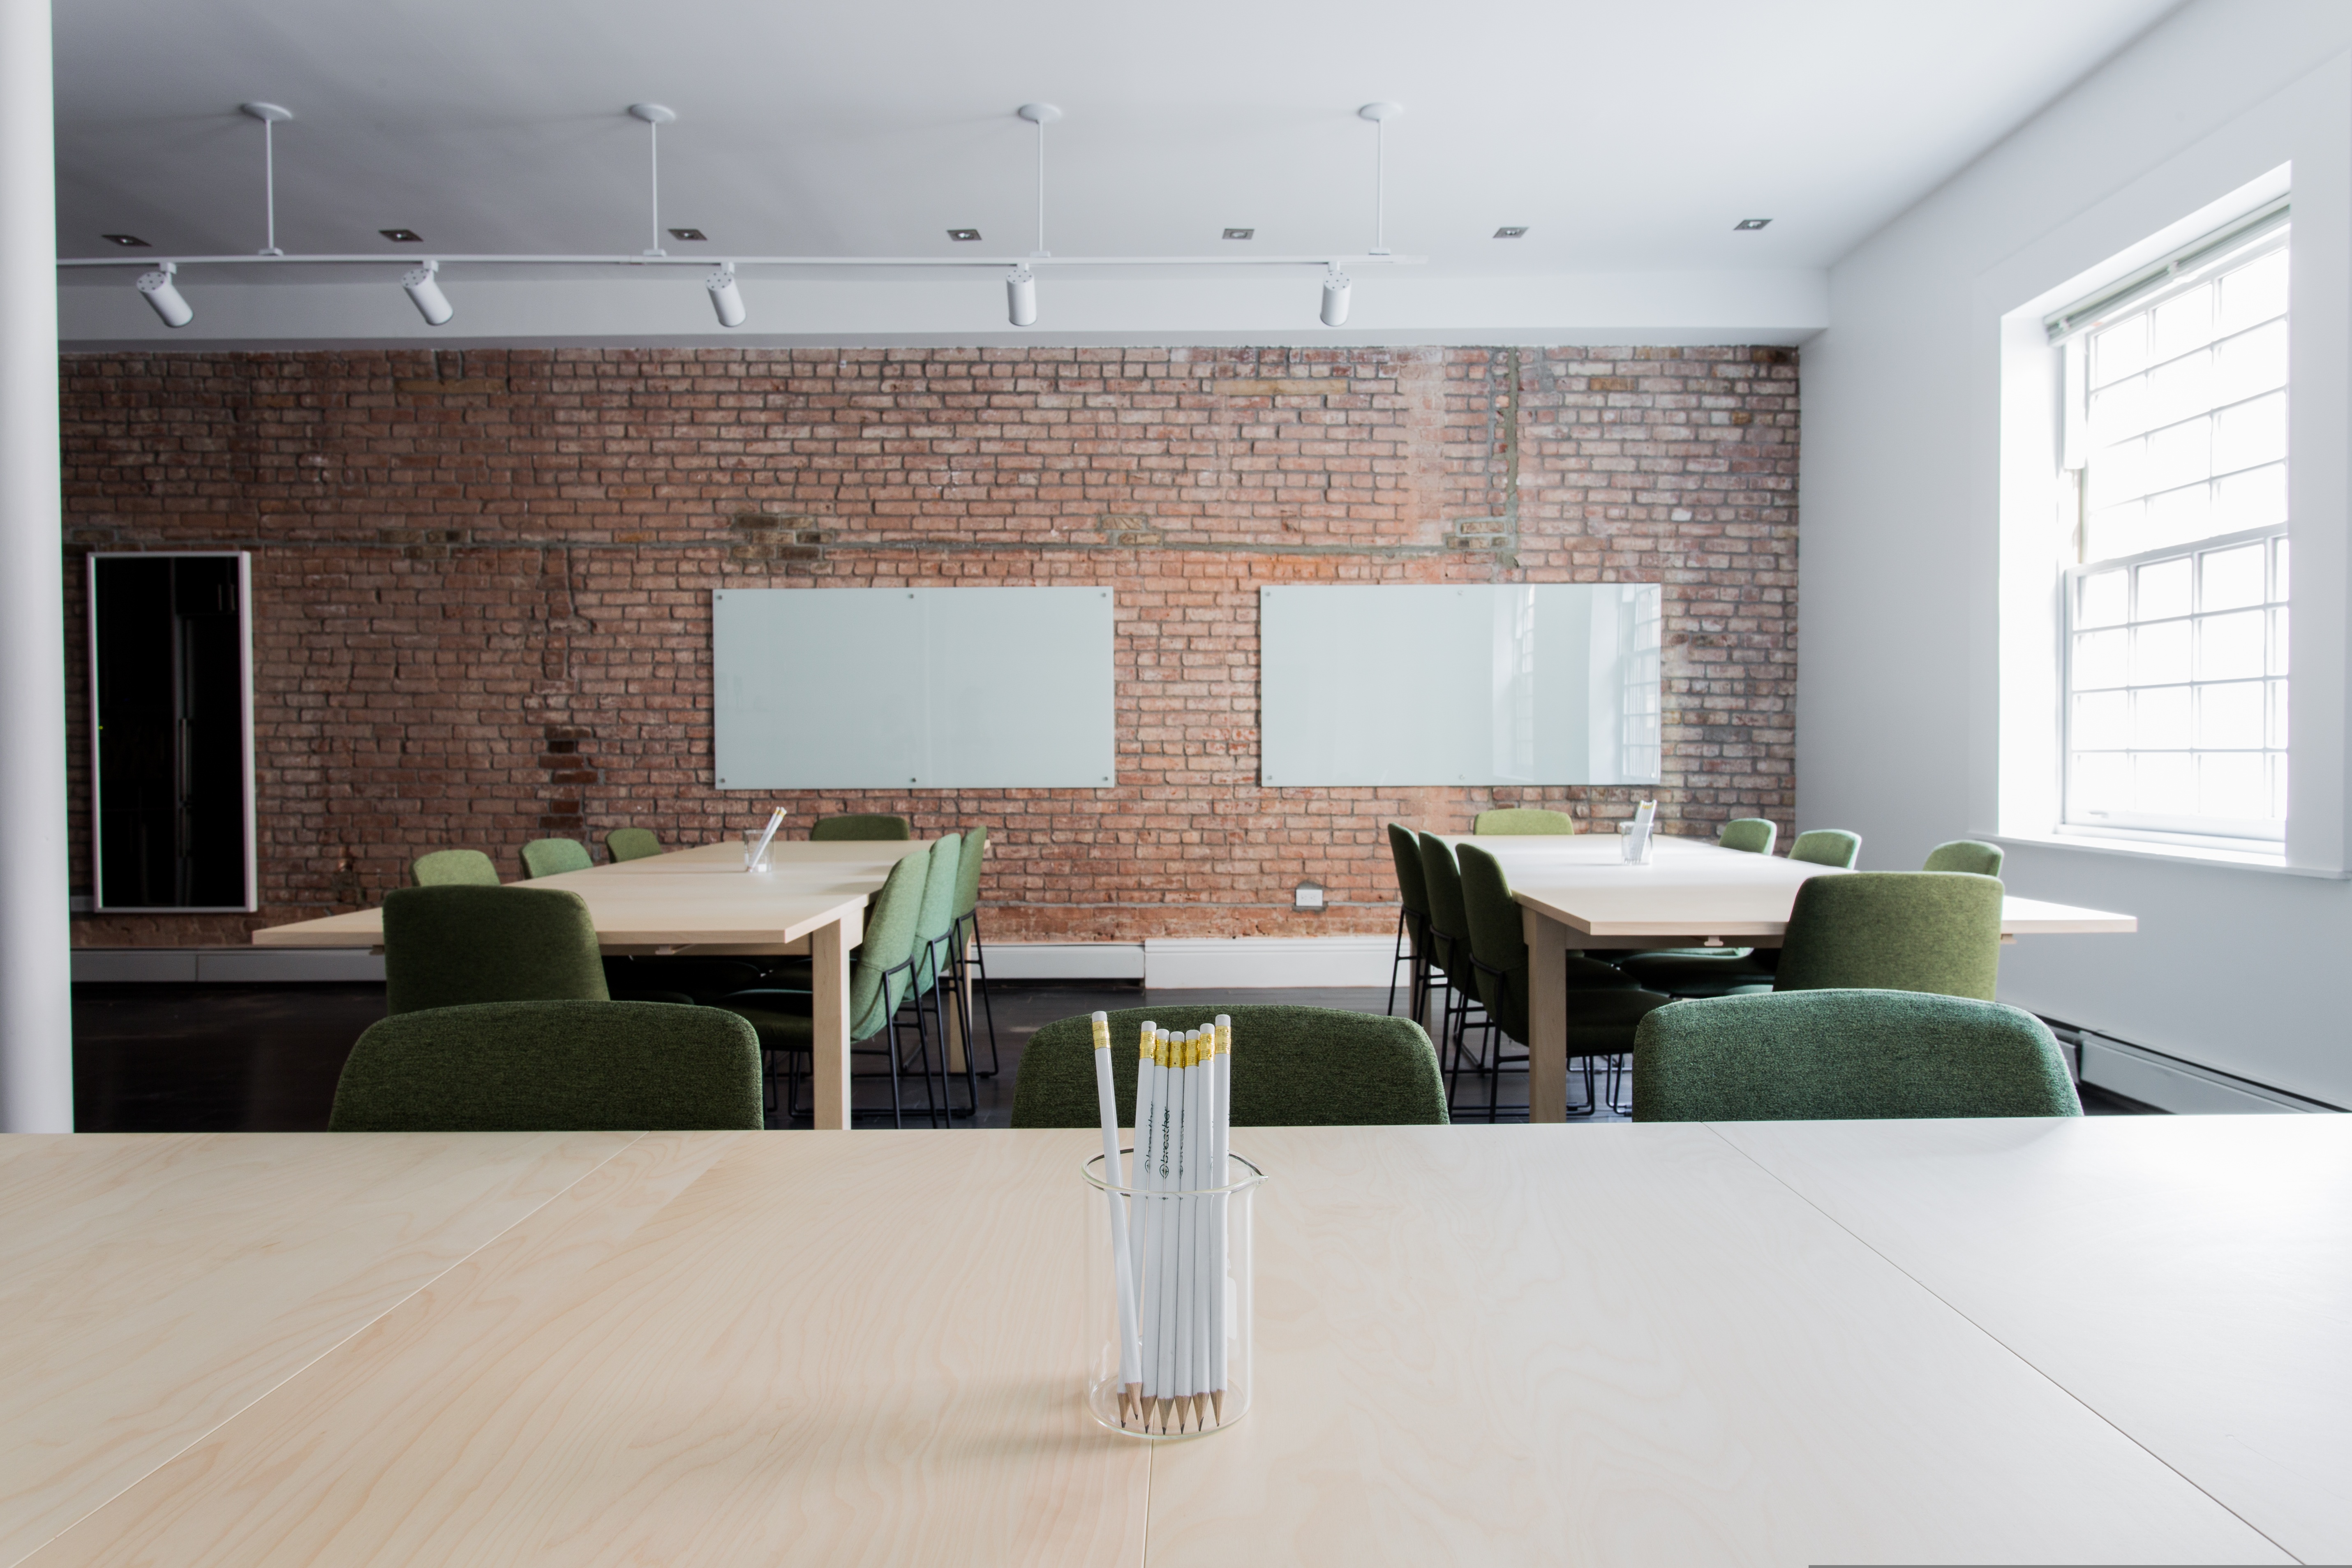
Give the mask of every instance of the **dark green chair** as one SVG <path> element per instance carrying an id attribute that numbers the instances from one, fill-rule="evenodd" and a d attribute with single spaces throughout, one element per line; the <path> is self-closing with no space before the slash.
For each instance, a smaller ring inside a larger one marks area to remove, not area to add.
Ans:
<path id="1" fill-rule="evenodd" d="M 1428 900 L 1420 847 L 1412 831 L 1391 822 L 1386 829 L 1400 894 L 1400 913 L 1387 1012 L 1393 1015 L 1397 971 L 1401 966 L 1407 972 L 1408 1016 L 1417 1019 L 1423 1017 L 1430 981 L 1427 927 Z"/>
<path id="2" fill-rule="evenodd" d="M 1715 996 L 1769 987 L 1772 979 L 1771 959 L 1759 957 L 1754 948 L 1728 947 L 1661 949 L 1630 954 L 1618 960 L 1620 967 L 1645 988 L 1678 997 Z M 1718 833 L 1719 846 L 1746 853 L 1771 855 L 1777 839 L 1777 825 L 1768 819 L 1751 817 L 1728 820 Z"/>
<path id="3" fill-rule="evenodd" d="M 1213 1005 L 1129 1008 L 1108 1014 L 1117 1100 L 1123 1122 L 1133 1119 L 1140 1025 L 1148 1019 L 1172 1032 L 1205 1026 L 1220 1013 L 1230 1015 L 1233 1027 L 1232 1127 L 1441 1124 L 1448 1119 L 1436 1055 L 1424 1031 L 1410 1019 L 1285 1005 Z M 1020 1058 L 1011 1121 L 1014 1128 L 1094 1128 L 1099 1126 L 1091 1019 L 1080 1016 L 1048 1024 L 1036 1032 Z"/>
<path id="4" fill-rule="evenodd" d="M 960 999 L 978 997 L 985 1019 L 992 1061 L 984 1076 L 994 1077 L 1000 1067 L 978 911 L 980 883 L 988 844 L 988 830 L 984 825 L 977 825 L 965 831 L 958 868 L 951 982 Z"/>
<path id="5" fill-rule="evenodd" d="M 1459 872 L 1453 850 L 1444 840 L 1425 832 L 1418 834 L 1418 846 L 1429 910 L 1424 927 L 1433 981 L 1442 976 L 1444 993 L 1436 1043 L 1442 1059 L 1458 1065 L 1474 1008 L 1479 1007 L 1466 915 L 1462 900 Z"/>
<path id="6" fill-rule="evenodd" d="M 1843 830 L 1811 830 L 1799 835 L 1792 844 L 1788 858 L 1792 860 L 1852 869 L 1857 862 L 1861 840 L 1858 835 Z"/>
<path id="7" fill-rule="evenodd" d="M 2014 1007 L 1971 999 L 1872 989 L 1837 989 L 1685 1002 L 1650 1015 L 1639 1026 L 1633 1057 L 1633 1117 L 1636 1121 L 1743 1121 L 2080 1116 L 2080 1102 L 2053 1036 L 2036 1017 Z"/>
<path id="8" fill-rule="evenodd" d="M 412 865 L 413 884 L 419 888 L 447 886 L 500 886 L 494 862 L 482 851 L 467 848 L 452 848 L 432 852 L 416 858 Z"/>
<path id="9" fill-rule="evenodd" d="M 2006 855 L 2000 847 L 1978 840 L 1958 840 L 1939 844 L 1928 855 L 1922 869 L 1928 872 L 1956 872 L 1993 877 L 2000 877 Z"/>
<path id="10" fill-rule="evenodd" d="M 1553 809 L 1515 807 L 1491 809 L 1478 813 L 1474 821 L 1474 834 L 1481 836 L 1554 836 L 1573 835 L 1576 831 L 1574 820 L 1569 814 Z"/>
<path id="11" fill-rule="evenodd" d="M 912 989 L 917 924 L 931 854 L 925 848 L 901 858 L 868 904 L 863 940 L 851 963 L 846 1006 L 853 1057 L 886 1057 L 894 1126 L 904 1126 L 901 1073 L 904 1063 L 898 1016 Z M 810 1057 L 814 1041 L 813 993 L 765 985 L 739 992 L 716 1004 L 750 1022 L 757 1029 L 762 1052 L 786 1059 L 789 1075 L 777 1103 L 780 1122 L 796 1114 L 801 1058 Z"/>
<path id="12" fill-rule="evenodd" d="M 761 1125 L 759 1040 L 747 1022 L 717 1009 L 633 1002 L 541 1001 L 489 1003 L 408 1013 L 378 1021 L 361 1036 L 342 1068 L 330 1118 L 330 1131 L 341 1132 L 759 1129 Z"/>
<path id="13" fill-rule="evenodd" d="M 610 996 L 587 904 L 574 892 L 528 888 L 446 885 L 390 891 L 382 903 L 388 1014 L 398 1015 L 418 1010 L 498 1002 L 577 1000 L 604 1002 Z"/>
<path id="14" fill-rule="evenodd" d="M 1718 842 L 1721 847 L 1748 853 L 1771 854 L 1776 844 L 1778 828 L 1776 824 L 1768 819 L 1749 817 L 1727 821 L 1719 832 Z"/>
<path id="15" fill-rule="evenodd" d="M 1507 1059 L 1502 1052 L 1505 1039 L 1525 1047 L 1529 1037 L 1530 952 L 1524 940 L 1524 921 L 1499 862 L 1487 850 L 1465 843 L 1458 851 L 1461 889 L 1471 941 L 1473 972 L 1486 1023 L 1486 1044 L 1477 1056 L 1476 1073 L 1486 1080 L 1488 1121 L 1496 1120 L 1500 1072 L 1507 1066 L 1526 1064 L 1526 1051 Z M 1569 1116 L 1591 1116 L 1603 1101 L 1597 1094 L 1595 1060 L 1607 1058 L 1611 1081 L 1608 1101 L 1614 1103 L 1623 1055 L 1633 1048 L 1633 1032 L 1641 1018 L 1671 998 L 1643 990 L 1613 965 L 1570 952 L 1567 957 L 1568 1059 L 1584 1063 L 1585 1095 L 1583 1106 L 1568 1110 Z M 1462 1053 L 1457 1051 L 1448 1080 L 1449 1103 L 1458 1108 L 1458 1081 Z"/>
<path id="16" fill-rule="evenodd" d="M 814 825 L 810 836 L 812 841 L 909 841 L 913 837 L 909 821 L 901 816 L 845 814 L 818 819 Z"/>
<path id="17" fill-rule="evenodd" d="M 613 830 L 605 837 L 608 855 L 612 862 L 616 863 L 658 856 L 663 852 L 657 836 L 650 830 L 639 827 L 625 827 Z"/>
<path id="18" fill-rule="evenodd" d="M 557 837 L 529 841 L 521 847 L 520 855 L 528 878 L 536 879 L 591 868 L 593 860 L 585 847 L 574 840 Z"/>
<path id="19" fill-rule="evenodd" d="M 1780 992 L 1859 988 L 1930 993 L 1990 1001 L 1995 996 L 2004 886 L 1998 879 L 1957 873 L 1854 873 L 1838 876 L 1815 875 L 1801 885 L 1793 903 L 1773 985 Z"/>

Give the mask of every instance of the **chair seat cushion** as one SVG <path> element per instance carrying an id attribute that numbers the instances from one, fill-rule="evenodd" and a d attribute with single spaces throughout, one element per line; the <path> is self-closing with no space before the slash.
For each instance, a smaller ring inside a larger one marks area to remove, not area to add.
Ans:
<path id="1" fill-rule="evenodd" d="M 1566 960 L 1566 981 L 1570 990 L 1637 990 L 1642 988 L 1642 982 L 1617 965 L 1597 959 L 1570 953 Z"/>
<path id="2" fill-rule="evenodd" d="M 1668 995 L 1637 989 L 1570 992 L 1567 1012 L 1567 1054 L 1570 1058 L 1630 1052 L 1641 1019 L 1675 1000 Z"/>
<path id="3" fill-rule="evenodd" d="M 1680 997 L 1708 997 L 1735 994 L 1743 987 L 1770 987 L 1774 973 L 1752 950 L 1726 949 L 1718 950 L 1669 950 L 1628 957 L 1622 968 L 1642 986 Z"/>

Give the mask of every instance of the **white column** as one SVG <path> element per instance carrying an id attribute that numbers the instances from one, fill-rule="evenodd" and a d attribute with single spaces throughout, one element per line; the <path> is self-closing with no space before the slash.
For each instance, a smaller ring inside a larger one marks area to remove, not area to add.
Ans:
<path id="1" fill-rule="evenodd" d="M 73 1129 L 59 446 L 50 6 L 43 0 L 0 0 L 0 1131 L 63 1132 Z"/>

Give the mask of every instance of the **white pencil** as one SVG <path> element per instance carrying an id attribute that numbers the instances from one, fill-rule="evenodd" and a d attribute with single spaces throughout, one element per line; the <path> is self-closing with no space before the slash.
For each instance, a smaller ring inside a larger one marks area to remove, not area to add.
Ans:
<path id="1" fill-rule="evenodd" d="M 1192 1092 L 1197 1041 L 1193 1031 L 1183 1031 L 1174 1041 L 1174 1088 L 1171 1099 L 1177 1116 L 1171 1127 L 1174 1201 L 1171 1233 L 1171 1281 L 1173 1288 L 1173 1329 L 1169 1353 L 1172 1369 L 1170 1391 L 1174 1399 L 1173 1426 L 1179 1432 L 1185 1427 L 1192 1389 L 1190 1376 L 1194 1327 L 1191 1285 L 1192 1272 L 1192 1198 L 1181 1195 L 1191 1190 L 1194 1173 L 1191 1152 L 1191 1135 L 1194 1121 Z"/>
<path id="2" fill-rule="evenodd" d="M 1180 1305 L 1178 1288 L 1179 1230 L 1176 1204 L 1171 1195 L 1181 1189 L 1181 1173 L 1179 1155 L 1181 1119 L 1175 1038 L 1164 1029 L 1160 1036 L 1160 1045 L 1159 1072 L 1162 1081 L 1158 1172 L 1161 1195 L 1155 1201 L 1161 1210 L 1155 1261 L 1160 1270 L 1157 1291 L 1160 1330 L 1158 1350 L 1159 1424 L 1163 1431 L 1175 1416 L 1174 1401 L 1180 1392 L 1177 1384 L 1176 1341 Z"/>
<path id="3" fill-rule="evenodd" d="M 1151 1395 L 1156 1392 L 1156 1269 L 1147 1269 L 1158 1232 L 1157 1205 L 1148 1196 L 1157 1185 L 1158 1082 L 1154 1069 L 1158 1037 L 1157 1025 L 1148 1020 L 1141 1026 L 1137 1080 L 1135 1144 L 1129 1186 L 1137 1194 L 1132 1268 L 1139 1331 L 1139 1380 L 1135 1414 L 1139 1425 L 1148 1426 Z"/>
<path id="4" fill-rule="evenodd" d="M 1205 1426 L 1210 1411 L 1210 1372 L 1213 1323 L 1211 1298 L 1213 1279 L 1213 1199 L 1194 1197 L 1188 1235 L 1192 1258 L 1190 1295 L 1194 1324 L 1188 1381 L 1196 1427 Z M 1193 1192 L 1208 1191 L 1220 1184 L 1209 1155 L 1213 1143 L 1214 1029 L 1203 1026 L 1200 1037 L 1188 1130 L 1188 1165 Z"/>
<path id="5" fill-rule="evenodd" d="M 1210 1363 L 1206 1385 L 1213 1418 L 1221 1424 L 1227 1368 L 1226 1312 L 1225 1294 L 1229 1263 L 1228 1198 L 1222 1194 L 1214 1200 L 1208 1285 L 1211 1306 Z M 1229 1184 L 1232 1037 L 1230 1016 L 1220 1015 L 1214 1019 L 1214 1055 L 1210 1083 L 1213 1099 L 1210 1124 L 1212 1142 L 1209 1162 L 1213 1187 L 1222 1188 Z"/>
<path id="6" fill-rule="evenodd" d="M 1139 1344 L 1127 1211 L 1118 1191 L 1106 1192 L 1111 1232 L 1112 1258 L 1120 1339 L 1118 1405 L 1122 1426 L 1126 1424 L 1131 1401 L 1139 1394 Z M 1097 1010 L 1092 1016 L 1097 1084 L 1106 1173 L 1112 1187 L 1122 1186 L 1118 1115 L 1108 1014 Z"/>

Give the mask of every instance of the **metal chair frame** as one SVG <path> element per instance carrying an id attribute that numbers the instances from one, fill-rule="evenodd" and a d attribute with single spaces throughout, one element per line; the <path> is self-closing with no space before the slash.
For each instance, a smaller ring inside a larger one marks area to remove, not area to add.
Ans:
<path id="1" fill-rule="evenodd" d="M 885 1056 L 888 1060 L 888 1072 L 856 1073 L 853 1059 L 852 1080 L 872 1081 L 887 1076 L 890 1084 L 892 1126 L 903 1129 L 906 1123 L 900 1076 L 905 1066 L 904 1035 L 908 1001 L 915 1003 L 913 1019 L 921 1079 L 926 1089 L 925 1112 L 932 1127 L 942 1126 L 942 1114 L 953 1114 L 948 1100 L 944 1043 L 943 1039 L 939 1075 L 940 1093 L 933 1097 L 929 1034 L 919 1001 L 921 989 L 915 983 L 915 957 L 881 973 L 885 995 L 890 977 L 905 970 L 908 982 L 907 995 L 884 1026 L 867 1039 L 888 1037 L 888 1044 L 874 1046 L 851 1045 L 851 1058 Z M 800 1114 L 800 1049 L 763 1049 L 763 1058 L 783 1054 L 789 1057 L 781 1120 L 788 1121 Z M 763 1110 L 777 1110 L 772 1063 L 763 1062 Z"/>

